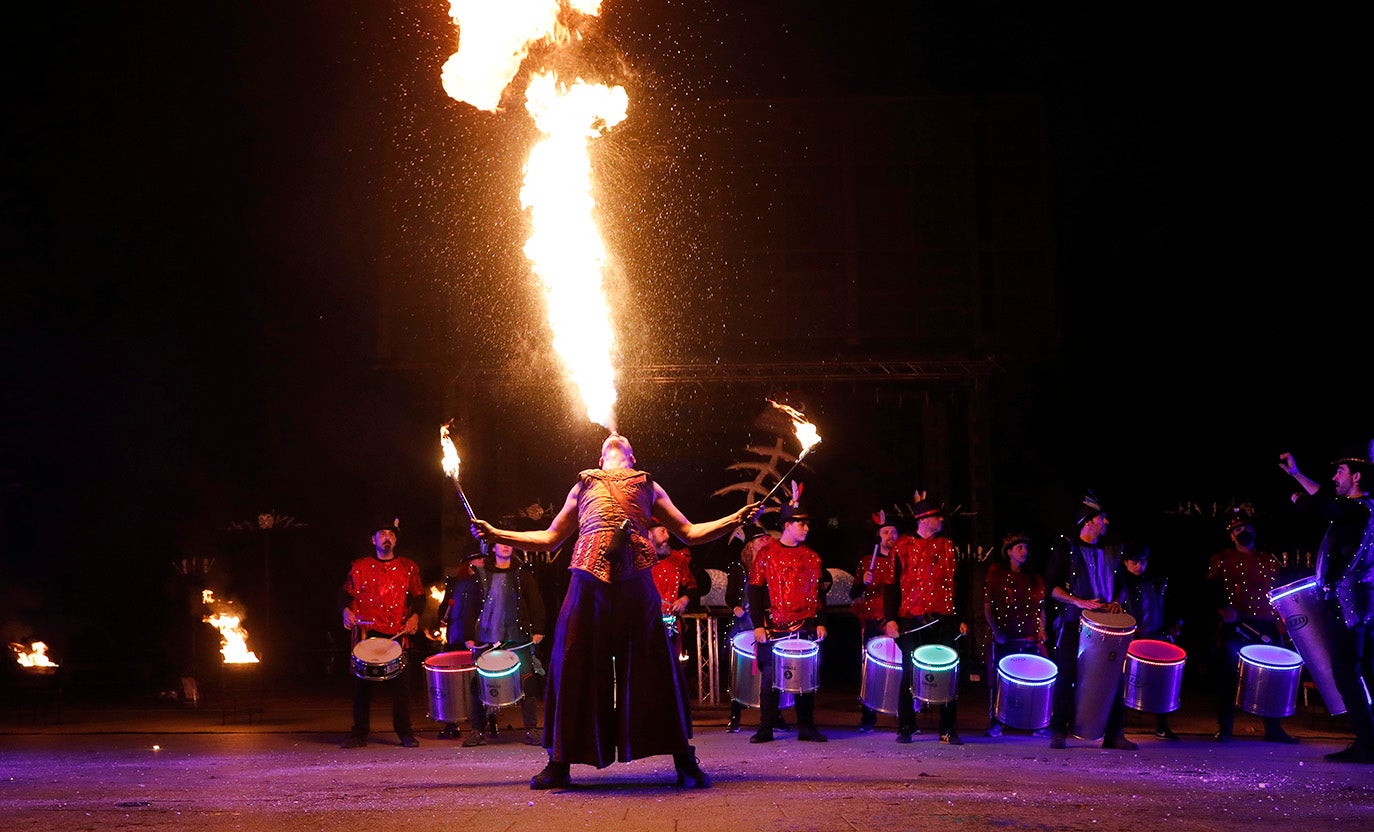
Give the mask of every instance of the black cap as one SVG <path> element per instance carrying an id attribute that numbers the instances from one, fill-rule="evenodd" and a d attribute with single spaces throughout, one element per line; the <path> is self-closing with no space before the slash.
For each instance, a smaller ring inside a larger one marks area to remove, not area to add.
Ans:
<path id="1" fill-rule="evenodd" d="M 1253 520 L 1253 516 L 1250 511 L 1242 507 L 1237 507 L 1230 510 L 1226 516 L 1226 529 L 1228 533 L 1239 527 L 1244 526 L 1252 525 Z"/>
<path id="2" fill-rule="evenodd" d="M 1087 490 L 1081 504 L 1081 509 L 1075 525 L 1081 527 L 1089 521 L 1105 512 L 1101 502 L 1092 490 Z"/>
<path id="3" fill-rule="evenodd" d="M 387 530 L 397 533 L 399 529 L 399 518 L 392 516 L 390 517 L 382 517 L 375 519 L 370 531 L 369 536 L 375 535 L 378 531 Z"/>
<path id="4" fill-rule="evenodd" d="M 942 516 L 945 514 L 944 505 L 931 496 L 924 496 L 912 506 L 910 518 L 913 521 L 918 521 L 924 518 L 937 515 Z"/>
<path id="5" fill-rule="evenodd" d="M 782 506 L 780 512 L 780 516 L 784 524 L 789 522 L 805 520 L 809 521 L 810 517 L 809 513 L 804 506 L 799 503 L 788 503 Z"/>

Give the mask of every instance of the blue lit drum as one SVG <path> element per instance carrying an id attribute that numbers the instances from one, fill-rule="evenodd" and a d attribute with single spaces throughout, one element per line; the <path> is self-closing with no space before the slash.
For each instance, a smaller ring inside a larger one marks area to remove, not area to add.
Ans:
<path id="1" fill-rule="evenodd" d="M 1246 712 L 1259 716 L 1277 718 L 1291 716 L 1296 710 L 1297 693 L 1300 687 L 1303 661 L 1298 653 L 1275 645 L 1249 644 L 1239 650 L 1239 675 L 1236 705 Z"/>
<path id="2" fill-rule="evenodd" d="M 1051 720 L 1054 684 L 1057 677 L 1057 667 L 1053 661 L 1035 654 L 1011 654 L 998 661 L 996 685 L 994 696 L 994 715 L 998 721 L 1012 728 L 1034 731 L 1047 727 Z"/>

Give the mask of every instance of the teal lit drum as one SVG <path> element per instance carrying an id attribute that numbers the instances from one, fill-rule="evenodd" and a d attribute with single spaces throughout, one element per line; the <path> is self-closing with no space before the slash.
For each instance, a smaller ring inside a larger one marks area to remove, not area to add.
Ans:
<path id="1" fill-rule="evenodd" d="M 1239 650 L 1239 674 L 1236 705 L 1244 711 L 1261 717 L 1276 718 L 1291 716 L 1296 710 L 1297 694 L 1301 684 L 1302 658 L 1298 653 L 1275 645 L 1249 644 Z"/>
<path id="2" fill-rule="evenodd" d="M 901 653 L 895 639 L 880 635 L 869 640 L 864 648 L 860 700 L 873 711 L 889 714 L 897 714 L 902 672 Z"/>
<path id="3" fill-rule="evenodd" d="M 1089 610 L 1083 612 L 1080 620 L 1073 730 L 1074 735 L 1084 740 L 1097 740 L 1103 737 L 1110 712 L 1117 700 L 1123 677 L 1126 654 L 1136 628 L 1136 619 L 1128 614 Z"/>
<path id="4" fill-rule="evenodd" d="M 931 704 L 942 704 L 954 701 L 957 696 L 959 664 L 958 654 L 953 648 L 938 644 L 927 644 L 916 648 L 912 654 L 914 668 L 913 679 L 913 696 L 920 701 Z"/>
<path id="5" fill-rule="evenodd" d="M 1186 660 L 1186 652 L 1176 645 L 1166 641 L 1149 639 L 1138 639 L 1131 642 L 1127 650 L 1125 665 L 1126 680 L 1123 695 L 1126 706 L 1142 712 L 1160 714 L 1172 712 L 1180 707 L 1181 682 Z"/>
<path id="6" fill-rule="evenodd" d="M 731 687 L 733 700 L 747 707 L 756 708 L 760 707 L 761 682 L 762 676 L 757 664 L 756 645 L 753 630 L 744 630 L 731 637 L 732 658 Z M 779 699 L 779 708 L 793 707 L 794 699 L 791 693 L 781 692 Z"/>
<path id="7" fill-rule="evenodd" d="M 1012 728 L 1033 731 L 1047 727 L 1051 721 L 1054 683 L 1057 677 L 1057 667 L 1053 661 L 1036 654 L 1011 654 L 998 661 L 996 685 L 994 696 L 994 715 L 998 721 Z"/>
<path id="8" fill-rule="evenodd" d="M 796 695 L 814 692 L 819 688 L 819 665 L 820 653 L 818 643 L 800 638 L 786 638 L 773 642 L 773 658 L 776 670 L 774 682 L 774 687 L 779 691 Z"/>
<path id="9" fill-rule="evenodd" d="M 521 681 L 521 664 L 519 655 L 515 651 L 502 649 L 493 649 L 481 654 L 476 662 L 479 684 L 479 694 L 482 702 L 490 708 L 504 707 L 518 702 L 523 696 Z"/>

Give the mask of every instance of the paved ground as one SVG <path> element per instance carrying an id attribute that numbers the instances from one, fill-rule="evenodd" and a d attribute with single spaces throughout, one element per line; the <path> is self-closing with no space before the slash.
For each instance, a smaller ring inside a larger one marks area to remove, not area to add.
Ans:
<path id="1" fill-rule="evenodd" d="M 1130 713 L 1137 752 L 1111 751 L 1080 740 L 1053 752 L 1045 740 L 1010 731 L 1001 739 L 984 738 L 985 702 L 976 691 L 960 695 L 963 747 L 940 746 L 930 729 L 934 715 L 922 714 L 925 730 L 912 745 L 897 745 L 888 716 L 873 735 L 856 734 L 857 704 L 853 695 L 822 696 L 819 720 L 832 739 L 826 744 L 797 743 L 790 733 L 763 747 L 748 744 L 749 733 L 727 734 L 724 707 L 699 706 L 696 713 L 698 755 L 716 782 L 710 790 L 678 790 L 669 758 L 654 758 L 601 770 L 574 766 L 571 790 L 532 793 L 527 779 L 543 765 L 542 750 L 517 743 L 518 731 L 503 732 L 502 741 L 475 749 L 436 739 L 420 691 L 415 706 L 422 747 L 402 750 L 391 734 L 377 733 L 367 748 L 345 751 L 338 747 L 349 721 L 346 680 L 265 694 L 242 710 L 171 705 L 111 706 L 92 701 L 10 708 L 0 718 L 0 816 L 5 830 L 169 829 L 288 830 L 466 829 L 481 830 L 702 830 L 801 830 L 819 832 L 998 829 L 1077 830 L 1168 828 L 1182 830 L 1360 830 L 1374 828 L 1374 767 L 1326 763 L 1323 753 L 1343 748 L 1350 738 L 1341 721 L 1307 710 L 1285 721 L 1303 743 L 1293 746 L 1264 743 L 1256 734 L 1260 721 L 1242 714 L 1236 741 L 1223 745 L 1211 741 L 1210 702 L 1188 699 L 1172 720 L 1183 741 L 1165 743 L 1149 734 L 1151 716 Z M 388 724 L 380 702 L 373 725 Z"/>

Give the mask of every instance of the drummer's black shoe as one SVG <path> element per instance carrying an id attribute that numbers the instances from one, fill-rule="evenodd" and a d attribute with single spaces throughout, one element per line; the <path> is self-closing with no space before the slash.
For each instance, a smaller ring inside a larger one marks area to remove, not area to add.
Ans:
<path id="1" fill-rule="evenodd" d="M 688 779 L 692 780 L 694 788 L 702 789 L 711 787 L 711 781 L 708 775 L 700 768 L 699 763 L 695 755 L 695 748 L 690 746 L 687 752 L 674 754 L 674 761 L 676 773 L 676 786 L 683 787 Z"/>
<path id="2" fill-rule="evenodd" d="M 473 731 L 462 742 L 462 747 L 472 747 L 481 746 L 487 744 L 486 738 L 483 732 L 479 731 Z"/>
<path id="3" fill-rule="evenodd" d="M 531 790 L 545 790 L 559 788 L 564 788 L 570 785 L 570 764 L 550 761 L 543 770 L 531 778 L 530 785 Z"/>
<path id="4" fill-rule="evenodd" d="M 726 727 L 727 732 L 732 733 L 739 733 L 741 729 L 740 715 L 736 714 L 732 714 L 730 717 Z"/>
<path id="5" fill-rule="evenodd" d="M 400 745 L 405 748 L 414 748 L 419 746 L 418 739 L 412 735 L 408 735 L 400 738 Z"/>
<path id="6" fill-rule="evenodd" d="M 341 748 L 346 749 L 360 748 L 366 746 L 366 739 L 355 735 L 351 735 L 341 744 Z"/>
<path id="7" fill-rule="evenodd" d="M 765 743 L 774 741 L 774 737 L 772 729 L 766 729 L 760 728 L 756 733 L 751 736 L 749 742 L 755 744 Z"/>
<path id="8" fill-rule="evenodd" d="M 909 730 L 899 730 L 895 741 L 900 744 L 909 744 L 913 742 L 913 732 Z"/>
<path id="9" fill-rule="evenodd" d="M 1052 749 L 1064 749 L 1067 745 L 1067 733 L 1060 731 L 1053 731 L 1049 747 Z"/>
<path id="10" fill-rule="evenodd" d="M 527 730 L 524 735 L 522 740 L 523 744 L 534 746 L 542 746 L 542 740 L 535 730 Z"/>
<path id="11" fill-rule="evenodd" d="M 802 725 L 798 727 L 797 741 L 812 742 L 828 742 L 828 737 L 813 726 Z"/>
<path id="12" fill-rule="evenodd" d="M 1180 740 L 1179 736 L 1168 727 L 1164 727 L 1155 731 L 1154 733 L 1155 737 L 1162 740 L 1175 741 Z"/>
<path id="13" fill-rule="evenodd" d="M 1004 729 L 1001 723 L 993 720 L 985 732 L 986 736 L 995 738 L 1003 736 Z"/>
<path id="14" fill-rule="evenodd" d="M 962 739 L 956 731 L 952 731 L 941 734 L 938 741 L 943 744 L 956 745 L 962 745 L 963 743 Z"/>
<path id="15" fill-rule="evenodd" d="M 1220 743 L 1228 743 L 1232 738 L 1231 731 L 1219 730 L 1213 736 L 1214 741 Z"/>
<path id="16" fill-rule="evenodd" d="M 449 724 L 446 724 L 444 728 L 438 732 L 437 739 L 446 740 L 459 738 L 461 733 L 457 727 Z"/>
<path id="17" fill-rule="evenodd" d="M 1289 734 L 1280 726 L 1273 726 L 1266 729 L 1264 736 L 1265 741 L 1286 744 L 1298 744 L 1301 740 Z"/>
<path id="18" fill-rule="evenodd" d="M 1101 747 L 1105 749 L 1110 749 L 1132 751 L 1138 750 L 1138 744 L 1128 739 L 1121 733 L 1113 737 L 1104 740 Z"/>
<path id="19" fill-rule="evenodd" d="M 788 732 L 792 730 L 789 724 L 780 712 L 779 712 L 775 719 L 773 729 L 782 732 Z"/>
<path id="20" fill-rule="evenodd" d="M 1325 754 L 1324 759 L 1335 762 L 1344 762 L 1374 764 L 1374 753 L 1361 747 L 1358 743 L 1352 743 L 1342 751 Z"/>
<path id="21" fill-rule="evenodd" d="M 873 732 L 875 729 L 875 725 L 864 722 L 861 722 L 857 728 L 857 732 L 861 734 L 865 734 Z"/>

